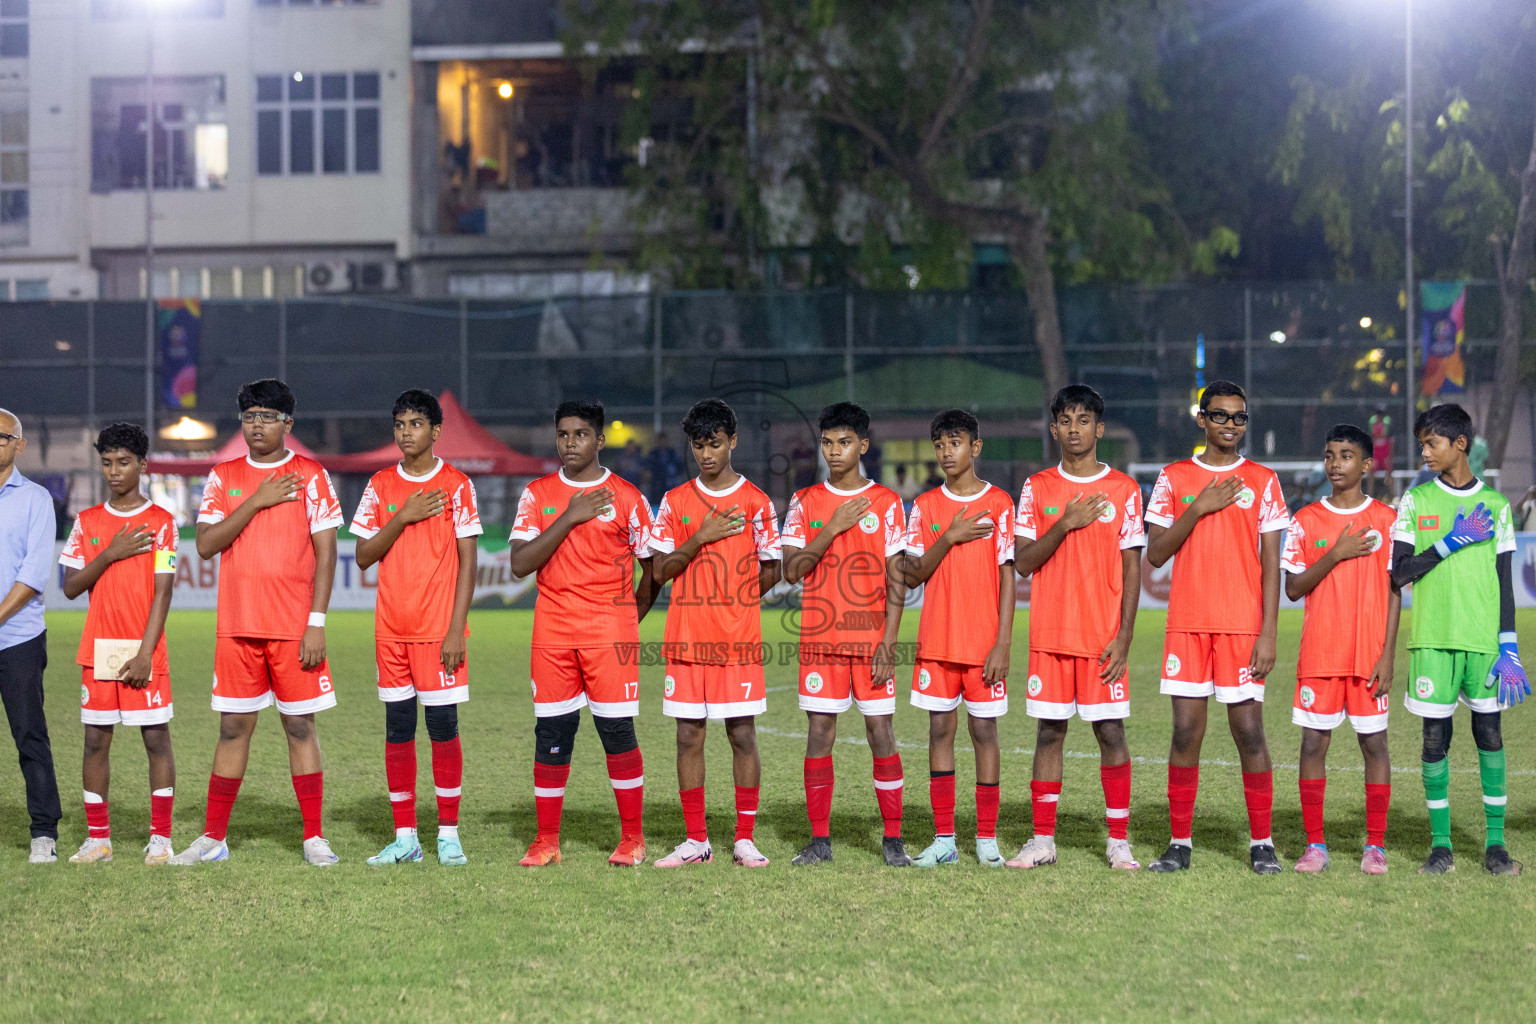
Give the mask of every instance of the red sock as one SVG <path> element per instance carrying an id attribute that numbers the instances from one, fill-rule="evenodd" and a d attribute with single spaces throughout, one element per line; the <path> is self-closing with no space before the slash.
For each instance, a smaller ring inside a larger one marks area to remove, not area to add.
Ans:
<path id="1" fill-rule="evenodd" d="M 1256 773 L 1242 772 L 1244 796 L 1250 822 L 1250 833 L 1253 840 L 1269 841 L 1271 837 L 1271 821 L 1273 798 L 1273 771 Z"/>
<path id="2" fill-rule="evenodd" d="M 293 787 L 300 807 L 305 840 L 322 836 L 322 809 L 324 786 L 322 771 L 292 776 Z"/>
<path id="3" fill-rule="evenodd" d="M 804 760 L 804 783 L 807 811 L 812 837 L 830 837 L 830 811 L 835 783 L 832 756 L 814 758 L 808 756 Z"/>
<path id="4" fill-rule="evenodd" d="M 1128 822 L 1131 791 L 1131 761 L 1116 765 L 1101 765 L 1101 783 L 1105 800 L 1108 834 L 1110 839 L 1123 840 L 1128 839 Z"/>
<path id="5" fill-rule="evenodd" d="M 735 787 L 736 821 L 735 841 L 753 839 L 755 823 L 759 802 L 760 786 L 744 787 L 739 785 Z"/>
<path id="6" fill-rule="evenodd" d="M 1062 786 L 1062 782 L 1049 782 L 1034 780 L 1031 784 L 1031 797 L 1034 834 L 1038 836 L 1055 836 L 1058 802 Z"/>
<path id="7" fill-rule="evenodd" d="M 1324 804 L 1327 779 L 1323 777 L 1314 779 L 1302 778 L 1298 781 L 1303 825 L 1308 844 L 1324 844 Z M 1245 796 L 1246 792 L 1246 774 L 1245 776 Z"/>
<path id="8" fill-rule="evenodd" d="M 609 775 L 621 821 L 621 835 L 640 837 L 643 833 L 644 771 L 641 750 L 637 747 L 632 750 L 617 754 L 607 754 L 607 762 Z"/>
<path id="9" fill-rule="evenodd" d="M 399 743 L 386 742 L 385 759 L 386 781 L 395 829 L 415 828 L 417 824 L 416 805 L 417 751 L 415 741 Z"/>
<path id="10" fill-rule="evenodd" d="M 205 822 L 205 834 L 217 840 L 226 839 L 229 819 L 242 782 L 241 778 L 230 778 L 211 773 L 209 783 Z"/>
<path id="11" fill-rule="evenodd" d="M 887 757 L 874 757 L 873 762 L 873 772 L 877 801 L 883 821 L 885 838 L 900 837 L 903 812 L 903 797 L 904 777 L 902 763 L 898 753 Z"/>
<path id="12" fill-rule="evenodd" d="M 566 784 L 570 770 L 570 764 L 556 765 L 546 764 L 536 761 L 534 765 L 534 789 L 537 824 L 537 838 L 558 840 Z"/>
<path id="13" fill-rule="evenodd" d="M 1183 840 L 1186 844 L 1192 839 L 1192 821 L 1199 780 L 1199 766 L 1181 767 L 1170 764 L 1168 771 L 1168 795 L 1171 838 L 1176 841 Z"/>
<path id="14" fill-rule="evenodd" d="M 151 796 L 151 834 L 161 836 L 168 839 L 171 835 L 174 794 L 173 786 L 161 789 L 153 790 Z"/>
<path id="15" fill-rule="evenodd" d="M 84 808 L 87 820 L 89 836 L 93 838 L 106 839 L 110 838 L 109 805 L 106 799 L 89 791 L 84 791 Z"/>
<path id="16" fill-rule="evenodd" d="M 705 793 L 704 786 L 688 790 L 681 790 L 679 794 L 683 811 L 688 840 L 701 842 L 708 840 L 705 811 Z"/>
<path id="17" fill-rule="evenodd" d="M 439 825 L 454 826 L 458 824 L 462 788 L 463 760 L 460 737 L 455 735 L 451 740 L 432 742 L 432 764 Z"/>
<path id="18" fill-rule="evenodd" d="M 939 773 L 930 771 L 930 801 L 934 819 L 936 836 L 951 836 L 955 835 L 954 814 L 956 799 L 955 780 L 954 771 Z"/>
<path id="19" fill-rule="evenodd" d="M 1366 844 L 1383 848 L 1387 815 L 1390 802 L 1391 784 L 1373 784 L 1367 783 L 1365 787 L 1366 795 L 1366 823 L 1367 831 Z"/>
<path id="20" fill-rule="evenodd" d="M 977 812 L 977 839 L 995 838 L 1000 800 L 1000 783 L 986 784 L 978 783 L 975 788 L 975 793 Z"/>

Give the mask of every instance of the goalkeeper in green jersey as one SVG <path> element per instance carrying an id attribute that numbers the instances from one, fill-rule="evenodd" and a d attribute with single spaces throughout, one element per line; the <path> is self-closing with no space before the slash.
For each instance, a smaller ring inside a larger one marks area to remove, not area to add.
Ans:
<path id="1" fill-rule="evenodd" d="M 1419 873 L 1440 874 L 1454 870 L 1450 833 L 1448 752 L 1456 703 L 1466 703 L 1471 713 L 1473 739 L 1478 750 L 1486 828 L 1484 867 L 1493 874 L 1519 874 L 1521 866 L 1505 848 L 1506 771 L 1499 713 L 1532 693 L 1516 645 L 1512 565 L 1516 545 L 1509 501 L 1474 476 L 1467 460 L 1474 433 L 1471 417 L 1457 404 L 1444 404 L 1420 413 L 1414 425 L 1425 466 L 1438 475 L 1404 495 L 1393 530 L 1392 578 L 1400 588 L 1414 583 L 1408 646 L 1410 653 L 1406 708 L 1423 719 L 1422 773 L 1433 847 Z"/>

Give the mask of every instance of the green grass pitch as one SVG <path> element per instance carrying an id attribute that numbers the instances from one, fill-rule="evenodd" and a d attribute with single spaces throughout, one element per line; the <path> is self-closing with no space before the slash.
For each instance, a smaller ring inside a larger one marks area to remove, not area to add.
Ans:
<path id="1" fill-rule="evenodd" d="M 420 811 L 429 862 L 377 870 L 364 863 L 392 834 L 382 763 L 383 710 L 374 693 L 371 615 L 339 612 L 330 616 L 329 653 L 341 704 L 319 716 L 326 771 L 326 832 L 342 862 L 325 872 L 301 865 L 299 820 L 276 714 L 265 711 L 230 831 L 231 861 L 192 869 L 146 868 L 140 861 L 148 823 L 146 765 L 137 730 L 118 727 L 111 794 L 117 863 L 83 868 L 63 862 L 86 834 L 79 798 L 78 671 L 72 663 L 83 614 L 50 614 L 49 718 L 65 810 L 57 866 L 25 864 L 26 820 L 19 773 L 6 766 L 0 808 L 1 1020 L 368 1021 L 816 1019 L 890 1021 L 956 1017 L 989 1020 L 1523 1019 L 1530 1013 L 1536 917 L 1531 879 L 1494 879 L 1481 871 L 1482 820 L 1474 750 L 1463 710 L 1453 748 L 1452 804 L 1459 872 L 1436 880 L 1414 874 L 1429 841 L 1418 773 L 1419 723 L 1400 706 L 1407 655 L 1400 656 L 1391 709 L 1395 791 L 1387 839 L 1390 875 L 1368 879 L 1356 871 L 1365 820 L 1360 755 L 1347 726 L 1335 737 L 1327 805 L 1333 869 L 1319 877 L 1251 875 L 1237 756 L 1214 703 L 1196 819 L 1194 871 L 1173 878 L 1106 869 L 1096 748 L 1086 725 L 1072 725 L 1059 828 L 1060 864 L 1028 872 L 982 870 L 969 855 L 972 765 L 968 749 L 958 757 L 962 864 L 934 872 L 885 869 L 879 858 L 879 822 L 858 715 L 844 716 L 833 824 L 836 864 L 799 870 L 788 863 L 807 835 L 801 780 L 804 718 L 795 705 L 793 666 L 769 667 L 769 712 L 759 720 L 764 773 L 758 840 L 773 866 L 749 873 L 730 864 L 730 758 L 723 733 L 709 738 L 708 801 L 716 863 L 672 872 L 607 867 L 618 824 L 597 736 L 583 724 L 565 807 L 563 865 L 532 872 L 515 864 L 534 832 L 527 611 L 485 611 L 472 615 L 471 698 L 460 714 L 466 763 L 462 831 L 469 867 L 442 869 L 431 855 L 432 791 L 426 730 L 420 729 Z M 208 706 L 214 615 L 173 613 L 169 633 L 177 714 L 172 728 L 178 762 L 177 849 L 198 834 L 217 721 Z M 1167 701 L 1156 694 L 1163 616 L 1143 612 L 1133 653 L 1129 739 L 1136 762 L 1130 835 L 1144 864 L 1166 843 Z M 1300 614 L 1282 612 L 1280 654 L 1265 709 L 1276 770 L 1275 839 L 1288 868 L 1303 847 L 1295 768 L 1300 733 L 1289 721 Z M 670 721 L 660 714 L 660 666 L 642 670 L 641 744 L 647 759 L 647 830 L 653 858 L 682 839 Z M 1507 714 L 1510 850 L 1536 864 L 1536 706 Z M 1019 694 L 1000 728 L 1004 753 L 1001 842 L 1009 854 L 1030 834 L 1028 786 L 1034 731 Z M 925 717 L 901 698 L 896 718 L 907 778 L 905 836 L 915 852 L 932 836 L 926 789 Z M 1019 613 L 1012 678 L 1024 677 L 1027 615 Z M 1524 649 L 1536 651 L 1536 612 L 1520 612 Z M 766 612 L 765 640 L 787 640 L 777 612 Z M 660 639 L 660 615 L 644 623 L 643 638 Z"/>

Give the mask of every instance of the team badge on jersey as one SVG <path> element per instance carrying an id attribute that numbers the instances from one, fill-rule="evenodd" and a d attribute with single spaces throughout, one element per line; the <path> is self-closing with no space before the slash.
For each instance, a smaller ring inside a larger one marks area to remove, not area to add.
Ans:
<path id="1" fill-rule="evenodd" d="M 805 683 L 806 690 L 811 694 L 815 694 L 819 692 L 823 685 L 823 680 L 821 675 L 816 672 L 811 672 L 806 676 Z"/>
<path id="2" fill-rule="evenodd" d="M 1165 675 L 1169 677 L 1176 677 L 1181 667 L 1181 662 L 1177 655 L 1171 653 L 1167 655 L 1165 666 Z"/>
<path id="3" fill-rule="evenodd" d="M 89 689 L 87 685 L 82 684 L 82 707 L 86 706 L 89 701 Z"/>
<path id="4" fill-rule="evenodd" d="M 1379 549 L 1384 542 L 1382 534 L 1378 530 L 1372 529 L 1366 533 L 1366 538 L 1369 544 L 1369 550 L 1373 552 Z"/>
<path id="5" fill-rule="evenodd" d="M 667 675 L 664 681 L 664 695 L 669 698 L 673 696 L 676 687 L 676 683 L 673 676 Z"/>
<path id="6" fill-rule="evenodd" d="M 536 680 L 531 679 L 530 684 L 532 693 L 535 698 L 537 697 L 537 685 Z"/>
<path id="7" fill-rule="evenodd" d="M 1116 512 L 1115 505 L 1111 502 L 1106 502 L 1104 510 L 1098 517 L 1098 521 L 1107 524 L 1111 523 L 1115 520 Z"/>
<path id="8" fill-rule="evenodd" d="M 1235 503 L 1239 507 L 1245 509 L 1252 507 L 1256 497 L 1252 489 L 1245 486 L 1240 492 Z"/>
<path id="9" fill-rule="evenodd" d="M 932 680 L 928 669 L 920 669 L 918 675 L 918 686 L 920 690 L 925 691 L 930 688 Z"/>
<path id="10" fill-rule="evenodd" d="M 604 522 L 611 522 L 617 517 L 617 508 L 613 505 L 607 505 L 598 514 L 597 519 Z"/>
<path id="11" fill-rule="evenodd" d="M 859 527 L 865 534 L 873 534 L 880 528 L 880 521 L 877 515 L 872 512 L 868 512 L 859 522 Z"/>
<path id="12" fill-rule="evenodd" d="M 1303 707 L 1309 708 L 1313 706 L 1316 698 L 1314 690 L 1309 686 L 1302 686 L 1299 692 L 1299 699 Z"/>
<path id="13" fill-rule="evenodd" d="M 1034 697 L 1039 695 L 1043 688 L 1043 680 L 1037 673 L 1029 677 L 1027 681 L 1027 691 L 1030 697 Z"/>
<path id="14" fill-rule="evenodd" d="M 1433 693 L 1434 687 L 1433 681 L 1430 677 L 1421 675 L 1415 681 L 1415 691 L 1418 696 L 1422 698 L 1427 698 Z"/>

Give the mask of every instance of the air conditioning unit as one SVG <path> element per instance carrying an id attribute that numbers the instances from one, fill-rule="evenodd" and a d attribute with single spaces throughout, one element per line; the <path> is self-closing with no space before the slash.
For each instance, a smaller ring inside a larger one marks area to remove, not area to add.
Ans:
<path id="1" fill-rule="evenodd" d="M 352 264 L 352 280 L 358 292 L 397 292 L 401 286 L 398 263 L 392 261 L 374 261 Z"/>
<path id="2" fill-rule="evenodd" d="M 350 264 L 344 260 L 320 260 L 308 262 L 305 267 L 305 286 L 307 294 L 330 294 L 350 292 L 354 288 Z"/>

